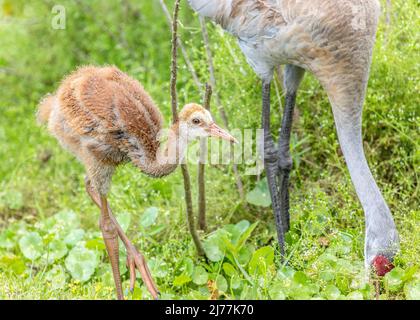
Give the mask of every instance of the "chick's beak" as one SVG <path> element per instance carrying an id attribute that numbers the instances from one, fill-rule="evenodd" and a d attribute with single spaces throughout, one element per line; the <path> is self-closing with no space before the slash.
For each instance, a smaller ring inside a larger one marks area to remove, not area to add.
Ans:
<path id="1" fill-rule="evenodd" d="M 209 127 L 209 132 L 210 136 L 217 137 L 222 139 L 227 140 L 234 143 L 238 143 L 238 141 L 230 134 L 225 130 L 224 130 L 214 123 L 212 123 Z"/>

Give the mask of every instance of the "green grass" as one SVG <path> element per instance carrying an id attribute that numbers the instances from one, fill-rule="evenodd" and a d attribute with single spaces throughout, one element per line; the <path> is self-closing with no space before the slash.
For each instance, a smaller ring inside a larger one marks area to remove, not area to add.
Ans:
<path id="1" fill-rule="evenodd" d="M 46 93 L 54 90 L 63 76 L 82 64 L 114 64 L 139 80 L 158 103 L 168 122 L 170 118 L 169 92 L 170 32 L 158 1 L 90 1 L 86 8 L 73 1 L 62 1 L 67 13 L 66 30 L 54 30 L 50 27 L 52 2 L 28 4 L 23 1 L 0 1 L 0 37 L 2 41 L 0 58 L 0 299 L 114 299 L 111 274 L 98 227 L 99 212 L 84 192 L 84 168 L 34 121 L 37 102 Z M 237 193 L 231 166 L 207 166 L 208 233 L 201 233 L 210 261 L 198 258 L 186 225 L 181 170 L 162 180 L 149 179 L 130 165 L 119 168 L 114 178 L 110 201 L 114 211 L 128 228 L 128 234 L 147 258 L 164 298 L 185 299 L 284 299 L 323 298 L 328 299 L 373 298 L 373 286 L 363 280 L 363 212 L 353 189 L 338 143 L 328 100 L 320 85 L 311 75 L 307 75 L 298 96 L 298 117 L 294 124 L 292 144 L 294 165 L 291 181 L 291 229 L 287 236 L 288 265 L 282 266 L 278 257 L 274 221 L 270 208 L 242 203 Z M 419 161 L 419 50 L 417 4 L 413 1 L 393 1 L 390 26 L 381 20 L 364 112 L 363 127 L 366 154 L 374 175 L 393 213 L 401 238 L 401 250 L 395 261 L 397 268 L 382 281 L 382 299 L 420 299 L 420 223 L 418 173 Z M 214 58 L 219 93 L 233 128 L 258 128 L 260 116 L 260 82 L 246 63 L 233 38 L 208 23 Z M 184 3 L 181 10 L 181 35 L 201 81 L 209 80 L 198 21 Z M 181 57 L 178 89 L 181 103 L 202 100 Z M 128 276 L 121 251 L 125 293 L 129 299 L 151 299 L 140 279 L 133 295 L 128 293 Z M 252 191 L 257 183 L 256 177 L 243 175 L 246 192 Z M 196 199 L 196 168 L 192 166 L 193 195 Z M 273 94 L 273 111 L 280 106 L 278 96 Z M 280 115 L 275 114 L 273 127 L 280 125 Z M 238 168 L 242 174 L 248 168 L 241 164 Z M 213 113 L 220 122 L 215 106 Z M 75 229 L 82 230 L 78 239 Z"/>

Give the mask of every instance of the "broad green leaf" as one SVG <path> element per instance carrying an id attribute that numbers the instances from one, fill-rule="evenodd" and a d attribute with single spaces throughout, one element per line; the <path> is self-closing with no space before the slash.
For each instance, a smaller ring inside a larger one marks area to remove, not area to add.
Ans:
<path id="1" fill-rule="evenodd" d="M 330 285 L 326 285 L 328 286 L 324 289 L 323 294 L 328 300 L 337 300 L 341 295 L 341 293 L 339 289 L 335 286 L 331 284 Z"/>
<path id="2" fill-rule="evenodd" d="M 19 242 L 19 246 L 23 254 L 26 258 L 31 260 L 35 260 L 41 256 L 43 252 L 43 244 L 41 236 L 36 232 L 30 232 L 22 237 Z"/>
<path id="3" fill-rule="evenodd" d="M 160 299 L 164 301 L 167 300 L 175 300 L 178 296 L 177 294 L 173 294 L 165 292 L 162 292 L 160 298 Z"/>
<path id="4" fill-rule="evenodd" d="M 237 272 L 233 265 L 227 262 L 225 263 L 223 263 L 223 270 L 225 271 L 226 275 L 230 276 L 231 277 L 236 274 L 237 274 Z"/>
<path id="5" fill-rule="evenodd" d="M 353 275 L 351 275 L 343 273 L 337 273 L 335 279 L 335 284 L 338 288 L 339 290 L 343 292 L 347 292 L 350 288 L 351 284 L 351 280 L 353 277 Z"/>
<path id="6" fill-rule="evenodd" d="M 366 284 L 362 285 L 358 291 L 360 291 L 363 295 L 364 299 L 371 299 L 372 296 L 374 291 L 373 285 L 372 285 L 368 283 L 364 283 Z"/>
<path id="7" fill-rule="evenodd" d="M 301 236 L 292 230 L 290 231 L 292 232 L 287 232 L 285 235 L 285 240 L 286 244 L 290 245 L 291 246 L 297 245 L 301 238 Z"/>
<path id="8" fill-rule="evenodd" d="M 335 277 L 336 276 L 333 269 L 325 269 L 320 271 L 319 276 L 322 280 L 329 281 L 333 280 Z"/>
<path id="9" fill-rule="evenodd" d="M 225 237 L 221 240 L 223 240 L 223 246 L 224 250 L 226 253 L 237 254 L 237 250 L 235 246 L 234 246 L 232 242 L 232 238 L 230 237 Z"/>
<path id="10" fill-rule="evenodd" d="M 246 198 L 247 202 L 252 204 L 256 206 L 269 207 L 271 204 L 271 199 L 267 181 L 266 177 L 257 183 L 254 189 L 247 193 Z"/>
<path id="11" fill-rule="evenodd" d="M 353 240 L 354 236 L 350 234 L 343 231 L 340 231 L 338 232 L 340 239 L 349 244 L 351 244 Z"/>
<path id="12" fill-rule="evenodd" d="M 269 289 L 269 294 L 271 299 L 274 300 L 284 300 L 286 299 L 286 295 L 284 292 L 284 286 L 282 282 L 278 281 L 272 285 Z"/>
<path id="13" fill-rule="evenodd" d="M 183 272 L 189 276 L 192 276 L 194 269 L 194 264 L 191 258 L 187 257 L 183 259 L 182 264 L 182 268 Z"/>
<path id="14" fill-rule="evenodd" d="M 413 281 L 405 284 L 404 288 L 404 292 L 406 296 L 407 300 L 420 300 L 420 279 Z"/>
<path id="15" fill-rule="evenodd" d="M 13 210 L 17 210 L 21 209 L 24 205 L 24 201 L 22 193 L 15 191 L 10 190 L 8 191 L 4 191 L 0 193 L 0 208 L 5 207 Z"/>
<path id="16" fill-rule="evenodd" d="M 125 233 L 130 225 L 131 219 L 131 214 L 128 212 L 122 212 L 118 214 L 117 213 L 116 218 L 121 227 Z"/>
<path id="17" fill-rule="evenodd" d="M 192 278 L 193 282 L 198 285 L 203 285 L 207 283 L 208 279 L 208 274 L 204 268 L 201 266 L 199 266 L 195 268 Z"/>
<path id="18" fill-rule="evenodd" d="M 53 240 L 48 246 L 46 251 L 43 256 L 44 260 L 48 260 L 47 263 L 52 263 L 57 260 L 60 259 L 66 255 L 68 251 L 66 245 L 63 241 L 59 240 Z"/>
<path id="19" fill-rule="evenodd" d="M 148 260 L 148 265 L 151 271 L 151 273 L 154 277 L 159 278 L 163 278 L 167 276 L 168 274 L 168 267 L 167 263 L 158 258 L 152 257 Z"/>
<path id="20" fill-rule="evenodd" d="M 159 192 L 160 196 L 166 199 L 170 199 L 172 195 L 172 188 L 171 184 L 161 180 L 157 179 L 152 182 L 151 189 L 155 191 Z"/>
<path id="21" fill-rule="evenodd" d="M 14 241 L 15 235 L 16 234 L 9 230 L 4 230 L 4 231 L 0 233 L 0 248 L 11 249 L 15 246 L 15 239 Z"/>
<path id="22" fill-rule="evenodd" d="M 80 224 L 80 220 L 79 216 L 74 212 L 70 210 L 62 210 L 56 214 L 46 219 L 40 221 L 36 223 L 36 227 L 43 232 L 55 236 L 53 237 L 63 238 L 68 235 L 71 231 L 78 228 Z"/>
<path id="23" fill-rule="evenodd" d="M 321 212 L 319 213 L 313 213 L 310 217 L 310 218 L 307 222 L 305 231 L 306 233 L 311 235 L 312 236 L 318 236 L 322 235 L 325 229 L 328 222 L 328 218 L 326 217 L 325 216 L 325 212 Z"/>
<path id="24" fill-rule="evenodd" d="M 305 284 L 307 285 L 298 284 L 291 282 L 293 283 L 291 287 L 288 292 L 288 295 L 293 299 L 301 300 L 305 300 L 309 299 L 319 292 L 319 287 L 315 284 Z"/>
<path id="25" fill-rule="evenodd" d="M 141 287 L 136 286 L 135 285 L 134 290 L 131 294 L 133 300 L 142 300 L 143 296 L 143 292 Z"/>
<path id="26" fill-rule="evenodd" d="M 57 223 L 61 223 L 67 230 L 72 230 L 77 228 L 80 224 L 80 217 L 74 211 L 70 210 L 62 210 L 53 216 L 55 220 Z"/>
<path id="27" fill-rule="evenodd" d="M 337 261 L 336 268 L 337 271 L 344 274 L 353 274 L 357 272 L 357 268 L 354 263 L 354 262 L 347 259 L 341 258 L 340 257 Z"/>
<path id="28" fill-rule="evenodd" d="M 110 263 L 100 263 L 97 268 L 95 273 L 95 277 L 97 277 L 101 279 L 101 284 L 107 287 L 114 288 L 115 284 L 114 283 L 112 272 L 112 268 Z"/>
<path id="29" fill-rule="evenodd" d="M 20 221 L 13 223 L 7 228 L 8 236 L 17 241 L 18 237 L 19 239 L 23 236 L 26 235 L 31 231 L 28 231 L 27 226 L 27 224 L 23 221 Z"/>
<path id="30" fill-rule="evenodd" d="M 243 288 L 241 292 L 240 297 L 239 299 L 241 300 L 252 299 L 252 297 L 249 297 L 250 288 L 248 284 L 244 284 Z"/>
<path id="31" fill-rule="evenodd" d="M 298 271 L 294 273 L 293 280 L 296 283 L 300 284 L 305 285 L 310 283 L 310 279 L 309 278 L 305 273 L 301 271 Z"/>
<path id="32" fill-rule="evenodd" d="M 403 283 L 403 278 L 405 274 L 404 270 L 398 267 L 397 267 L 388 272 L 384 277 L 384 282 L 387 289 L 392 292 L 396 292 L 397 291 L 402 287 Z"/>
<path id="33" fill-rule="evenodd" d="M 402 279 L 404 282 L 409 281 L 411 280 L 417 271 L 419 267 L 420 266 L 416 266 L 418 265 L 410 267 L 406 270 L 405 269 L 404 277 L 403 275 Z"/>
<path id="34" fill-rule="evenodd" d="M 353 277 L 352 278 L 349 287 L 349 289 L 356 291 L 357 291 L 364 288 L 366 284 L 366 278 L 365 271 L 363 271 Z"/>
<path id="35" fill-rule="evenodd" d="M 284 280 L 285 279 L 293 279 L 293 277 L 296 272 L 294 269 L 289 266 L 284 266 L 278 270 L 277 273 L 277 278 Z"/>
<path id="36" fill-rule="evenodd" d="M 228 285 L 226 280 L 222 275 L 218 275 L 216 278 L 215 283 L 216 287 L 219 291 L 226 292 L 228 288 Z"/>
<path id="37" fill-rule="evenodd" d="M 249 227 L 250 226 L 250 222 L 246 220 L 241 220 L 241 221 L 235 224 L 235 229 L 236 227 L 241 234 L 245 232 Z"/>
<path id="38" fill-rule="evenodd" d="M 215 262 L 219 261 L 224 258 L 224 253 L 220 248 L 217 242 L 218 241 L 205 241 L 203 244 L 204 252 L 205 250 L 206 255 L 210 261 Z"/>
<path id="39" fill-rule="evenodd" d="M 245 284 L 241 293 L 240 298 L 242 300 L 257 300 L 261 299 L 261 295 L 260 295 L 258 286 Z"/>
<path id="40" fill-rule="evenodd" d="M 155 225 L 150 227 L 147 232 L 147 235 L 152 236 L 153 236 L 163 231 L 168 226 L 161 224 L 163 225 Z"/>
<path id="41" fill-rule="evenodd" d="M 238 276 L 240 275 L 235 274 L 231 277 L 230 282 L 230 287 L 235 290 L 236 290 L 240 288 L 242 284 L 242 279 Z"/>
<path id="42" fill-rule="evenodd" d="M 229 233 L 223 229 L 219 229 L 203 241 L 203 247 L 207 257 L 210 261 L 216 262 L 221 260 L 225 257 L 226 244 L 229 240 Z"/>
<path id="43" fill-rule="evenodd" d="M 318 257 L 318 258 L 316 263 L 319 264 L 320 267 L 327 265 L 328 265 L 334 268 L 337 264 L 338 258 L 334 255 L 330 253 L 327 252 Z"/>
<path id="44" fill-rule="evenodd" d="M 72 247 L 82 240 L 85 234 L 85 231 L 82 229 L 73 229 L 75 230 L 71 230 L 64 239 L 65 244 Z"/>
<path id="45" fill-rule="evenodd" d="M 265 246 L 255 251 L 250 262 L 249 261 L 248 270 L 251 276 L 257 273 L 261 275 L 264 275 L 270 267 L 274 265 L 274 252 L 273 248 L 269 246 Z"/>
<path id="46" fill-rule="evenodd" d="M 125 246 L 123 250 L 121 250 L 121 246 L 123 247 L 124 245 L 120 243 L 119 260 L 119 264 L 120 272 L 121 274 L 125 274 L 127 271 L 128 270 L 127 265 L 127 256 L 125 248 Z"/>
<path id="47" fill-rule="evenodd" d="M 310 278 L 302 271 L 298 271 L 293 274 L 293 279 L 290 283 L 290 285 L 287 289 L 287 295 L 293 299 L 304 300 L 309 299 L 313 296 L 319 292 L 319 286 L 311 282 Z"/>
<path id="48" fill-rule="evenodd" d="M 208 295 L 202 293 L 202 292 L 195 290 L 191 290 L 188 295 L 187 298 L 187 299 L 192 300 L 208 300 Z"/>
<path id="49" fill-rule="evenodd" d="M 252 253 L 254 250 L 253 246 L 249 245 L 245 245 L 247 246 L 243 246 L 239 251 L 237 258 L 238 262 L 242 265 L 247 265 L 250 260 L 252 256 Z"/>
<path id="50" fill-rule="evenodd" d="M 335 250 L 338 256 L 344 257 L 348 255 L 351 251 L 352 249 L 351 244 L 347 245 L 339 245 L 335 246 Z M 322 230 L 318 233 L 323 233 L 324 228 L 325 229 L 323 225 L 321 228 Z"/>
<path id="51" fill-rule="evenodd" d="M 94 238 L 86 242 L 85 247 L 88 249 L 90 249 L 102 251 L 106 249 L 106 247 L 103 239 L 101 238 Z"/>
<path id="52" fill-rule="evenodd" d="M 234 225 L 227 225 L 223 228 L 226 230 L 232 235 L 231 239 L 231 243 L 235 245 L 236 245 L 241 235 L 249 228 L 250 224 L 247 220 L 243 220 Z"/>
<path id="53" fill-rule="evenodd" d="M 258 224 L 258 221 L 257 221 L 247 228 L 245 232 L 243 233 L 239 239 L 237 244 L 236 245 L 236 250 L 238 251 L 242 248 L 246 241 L 250 236 L 251 234 Z"/>
<path id="54" fill-rule="evenodd" d="M 102 283 L 107 286 L 112 288 L 113 286 L 114 288 L 114 281 L 113 276 L 111 271 L 107 271 L 109 272 L 104 272 L 100 277 Z"/>
<path id="55" fill-rule="evenodd" d="M 346 298 L 349 300 L 363 300 L 364 298 L 362 293 L 358 291 L 353 291 L 348 294 Z"/>
<path id="56" fill-rule="evenodd" d="M 74 247 L 70 252 L 65 261 L 65 265 L 67 269 L 75 280 L 80 280 L 78 281 L 84 282 L 90 279 L 94 273 L 98 265 L 99 261 L 98 257 L 95 251 L 82 247 Z"/>
<path id="57" fill-rule="evenodd" d="M 175 286 L 183 286 L 183 285 L 188 283 L 192 280 L 191 277 L 186 274 L 181 274 L 174 279 L 173 284 Z"/>
<path id="58" fill-rule="evenodd" d="M 26 268 L 24 262 L 21 257 L 13 255 L 6 255 L 1 257 L 0 258 L 0 269 L 2 269 L 5 271 L 11 271 L 18 275 L 22 274 L 25 270 Z"/>
<path id="59" fill-rule="evenodd" d="M 60 289 L 65 287 L 66 285 L 67 279 L 67 275 L 64 268 L 60 265 L 54 265 L 52 269 L 46 273 L 46 280 L 50 282 L 53 289 Z"/>
<path id="60" fill-rule="evenodd" d="M 140 225 L 144 228 L 146 228 L 154 224 L 156 220 L 158 213 L 158 208 L 154 207 L 149 207 L 151 208 L 146 209 L 140 219 Z"/>

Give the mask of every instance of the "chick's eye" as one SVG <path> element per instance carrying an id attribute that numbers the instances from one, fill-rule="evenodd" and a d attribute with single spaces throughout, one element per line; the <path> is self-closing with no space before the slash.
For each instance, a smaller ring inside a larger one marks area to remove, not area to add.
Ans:
<path id="1" fill-rule="evenodd" d="M 200 120 L 197 118 L 195 118 L 192 120 L 193 124 L 197 124 L 195 125 L 200 124 Z"/>

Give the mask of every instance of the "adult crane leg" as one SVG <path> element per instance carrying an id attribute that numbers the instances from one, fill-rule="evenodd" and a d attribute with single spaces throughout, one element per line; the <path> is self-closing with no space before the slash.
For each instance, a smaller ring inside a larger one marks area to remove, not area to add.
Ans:
<path id="1" fill-rule="evenodd" d="M 111 210 L 106 200 L 103 202 L 102 197 L 98 195 L 98 194 L 93 187 L 89 179 L 86 176 L 85 183 L 86 190 L 94 203 L 103 211 L 105 207 L 108 219 L 107 223 L 110 227 L 115 229 L 115 237 L 119 236 L 125 245 L 127 252 L 127 262 L 130 273 L 130 290 L 132 291 L 134 288 L 136 276 L 136 269 L 139 270 L 141 276 L 149 292 L 150 292 L 154 299 L 157 299 L 160 294 L 155 284 L 151 275 L 144 256 L 138 251 L 125 234 L 121 227 L 113 215 Z M 118 256 L 118 237 L 110 245 L 110 249 L 113 255 L 113 258 L 110 257 L 115 282 L 116 282 L 118 299 L 123 299 L 121 288 L 121 298 L 119 291 L 121 287 L 119 268 L 117 263 L 114 272 L 114 266 L 111 261 L 115 260 L 115 254 L 116 256 L 116 261 L 119 261 Z M 116 243 L 116 251 L 115 248 L 115 241 Z M 101 229 L 102 227 L 102 221 L 101 223 Z M 119 280 L 119 286 L 117 283 Z"/>
<path id="2" fill-rule="evenodd" d="M 293 65 L 286 65 L 284 73 L 284 85 L 286 92 L 286 100 L 278 142 L 278 159 L 279 173 L 278 171 L 280 208 L 281 215 L 284 228 L 283 233 L 287 232 L 290 227 L 289 202 L 289 187 L 288 189 L 290 172 L 292 168 L 292 159 L 290 153 L 290 140 L 292 127 L 293 115 L 296 100 L 296 96 L 298 88 L 304 75 L 304 69 Z"/>
<path id="3" fill-rule="evenodd" d="M 276 227 L 280 251 L 282 258 L 284 257 L 284 229 L 280 207 L 279 191 L 277 178 L 278 174 L 278 155 L 270 129 L 270 86 L 271 82 L 263 79 L 262 88 L 262 124 L 264 135 L 264 165 L 265 169 L 272 202 L 272 206 L 276 223 Z"/>

